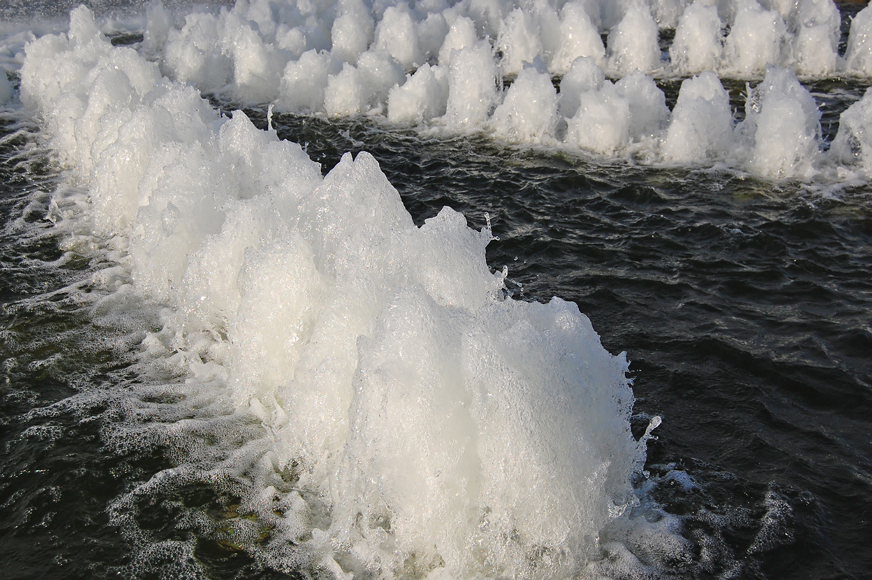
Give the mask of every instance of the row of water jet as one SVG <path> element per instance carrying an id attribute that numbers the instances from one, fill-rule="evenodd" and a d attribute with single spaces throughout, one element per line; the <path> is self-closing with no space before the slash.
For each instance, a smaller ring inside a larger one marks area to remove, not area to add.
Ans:
<path id="1" fill-rule="evenodd" d="M 416 4 L 366 4 L 361 0 L 343 0 L 337 3 L 293 3 L 274 0 L 239 1 L 229 10 L 193 12 L 177 19 L 159 3 L 150 4 L 142 51 L 159 62 L 167 76 L 245 104 L 273 104 L 278 111 L 324 114 L 334 118 L 368 114 L 396 124 L 443 128 L 451 132 L 486 131 L 505 141 L 581 150 L 609 156 L 633 156 L 653 163 L 722 164 L 766 178 L 812 178 L 826 169 L 828 174 L 867 172 L 866 116 L 854 109 L 831 150 L 822 142 L 819 110 L 795 74 L 823 76 L 850 71 L 861 76 L 872 70 L 872 43 L 865 42 L 872 25 L 872 9 L 865 9 L 854 19 L 846 58 L 837 55 L 840 15 L 832 0 L 806 0 L 762 6 L 756 0 L 641 3 L 571 2 L 560 4 L 468 1 L 450 5 L 435 0 Z M 721 76 L 757 76 L 749 90 L 742 122 L 735 120 Z M 654 79 L 671 74 L 694 75 L 685 80 L 672 112 Z M 658 16 L 662 23 L 678 25 L 666 60 L 658 44 Z"/>
<path id="2" fill-rule="evenodd" d="M 370 154 L 346 155 L 325 177 L 297 144 L 279 140 L 273 131 L 259 131 L 241 111 L 224 118 L 194 88 L 162 77 L 157 66 L 129 47 L 115 47 L 101 34 L 91 13 L 83 6 L 72 13 L 69 34 L 47 35 L 28 44 L 21 74 L 21 101 L 40 120 L 46 144 L 82 194 L 74 203 L 57 204 L 51 217 L 68 231 L 113 248 L 121 258 L 93 280 L 107 295 L 96 308 L 104 319 L 124 319 L 151 304 L 160 304 L 160 328 L 139 329 L 141 367 L 168 370 L 185 381 L 164 386 L 172 403 L 152 405 L 106 434 L 107 445 L 124 448 L 148 443 L 195 450 L 115 502 L 109 514 L 120 526 L 127 505 L 193 482 L 239 481 L 244 490 L 239 511 L 253 515 L 266 535 L 246 543 L 267 566 L 287 571 L 314 570 L 320 577 L 563 578 L 585 571 L 596 574 L 601 531 L 636 501 L 631 481 L 645 460 L 645 438 L 634 439 L 629 422 L 633 402 L 625 356 L 606 353 L 588 319 L 574 305 L 556 298 L 546 304 L 516 301 L 504 295 L 505 272 L 492 272 L 484 259 L 491 230 L 471 230 L 462 215 L 447 208 L 418 228 Z M 148 546 L 148 554 L 174 558 L 172 541 Z"/>
<path id="3" fill-rule="evenodd" d="M 619 1 L 591 0 L 514 2 L 510 0 L 467 0 L 455 3 L 437 0 L 415 3 L 354 0 L 299 2 L 284 0 L 242 0 L 220 14 L 194 13 L 177 22 L 157 3 L 150 8 L 147 44 L 162 57 L 166 71 L 203 89 L 218 90 L 233 81 L 244 99 L 273 100 L 283 90 L 278 80 L 294 71 L 286 68 L 309 51 L 329 54 L 324 71 L 333 76 L 347 64 L 355 67 L 365 54 L 383 52 L 400 71 L 410 72 L 426 64 L 449 66 L 452 53 L 486 40 L 498 55 L 497 64 L 501 74 L 515 75 L 531 63 L 555 75 L 565 74 L 577 57 L 590 57 L 613 78 L 638 70 L 662 76 L 695 74 L 707 70 L 735 78 L 760 78 L 768 64 L 790 68 L 800 75 L 818 78 L 847 73 L 866 76 L 872 73 L 872 42 L 866 41 L 872 28 L 872 11 L 864 10 L 852 22 L 846 55 L 838 55 L 842 15 L 832 0 L 801 0 L 790 2 L 746 0 L 699 0 Z M 674 38 L 666 53 L 661 49 L 659 32 L 663 27 L 674 30 Z"/>

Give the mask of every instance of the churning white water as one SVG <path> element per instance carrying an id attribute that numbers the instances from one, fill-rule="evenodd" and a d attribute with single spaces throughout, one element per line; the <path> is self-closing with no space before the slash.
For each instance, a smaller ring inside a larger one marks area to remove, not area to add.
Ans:
<path id="1" fill-rule="evenodd" d="M 111 248 L 117 263 L 94 279 L 107 293 L 94 312 L 121 320 L 146 302 L 159 314 L 160 326 L 141 331 L 142 367 L 169 371 L 183 382 L 161 388 L 185 395 L 180 405 L 208 413 L 143 430 L 233 441 L 234 420 L 255 418 L 259 426 L 243 439 L 156 475 L 136 492 L 146 494 L 174 478 L 214 476 L 252 481 L 244 506 L 271 530 L 264 558 L 281 569 L 314 567 L 336 576 L 461 578 L 494 577 L 562 578 L 586 569 L 595 574 L 603 529 L 655 540 L 661 550 L 688 550 L 668 525 L 628 516 L 637 499 L 630 481 L 640 473 L 653 420 L 640 441 L 631 435 L 632 400 L 626 357 L 606 353 L 590 323 L 574 304 L 555 298 L 546 304 L 516 301 L 504 293 L 505 270 L 492 272 L 484 257 L 492 232 L 471 230 L 462 215 L 447 207 L 417 228 L 371 154 L 347 155 L 325 177 L 300 146 L 256 128 L 242 111 L 225 118 L 202 99 L 203 92 L 240 102 L 333 117 L 363 115 L 436 132 L 482 131 L 505 141 L 613 156 L 641 155 L 655 164 L 725 164 L 764 178 L 799 178 L 872 171 L 870 96 L 848 109 L 830 151 L 822 143 L 819 110 L 796 75 L 869 74 L 868 9 L 856 17 L 846 58 L 837 56 L 838 12 L 830 0 L 761 5 L 755 0 L 520 3 L 493 1 L 390 3 L 241 0 L 230 9 L 171 12 L 158 2 L 149 3 L 139 49 L 111 45 L 86 7 L 71 12 L 68 32 L 35 38 L 6 64 L 20 67 L 20 101 L 41 120 L 46 143 L 82 194 L 52 214 L 73 232 Z M 721 77 L 751 78 L 743 121 L 735 120 Z M 672 111 L 654 78 L 685 75 Z M 668 59 L 657 44 L 660 26 L 678 26 Z M 118 441 L 143 435 L 139 425 L 111 434 Z M 0 78 L 0 104 L 11 100 L 14 87 Z"/>
<path id="2" fill-rule="evenodd" d="M 818 155 L 828 149 L 814 126 L 819 116 L 800 103 L 809 99 L 795 90 L 769 95 L 769 109 L 803 111 L 774 125 L 764 125 L 765 137 L 729 116 L 730 137 L 724 136 L 720 112 L 713 121 L 700 107 L 683 106 L 671 115 L 663 112 L 662 96 L 628 99 L 634 88 L 558 80 L 583 74 L 619 79 L 637 74 L 657 79 L 714 73 L 704 84 L 720 83 L 720 78 L 745 79 L 770 85 L 785 74 L 808 78 L 869 74 L 872 70 L 871 11 L 861 11 L 853 21 L 846 56 L 839 56 L 840 14 L 832 0 L 785 2 L 748 0 L 572 1 L 519 3 L 475 0 L 451 4 L 436 0 L 418 3 L 312 2 L 285 3 L 274 0 L 239 1 L 230 9 L 175 15 L 154 1 L 147 10 L 144 52 L 158 62 L 163 75 L 243 104 L 273 103 L 279 112 L 303 112 L 338 117 L 365 115 L 436 131 L 481 131 L 511 142 L 543 145 L 611 156 L 639 156 L 648 162 L 719 163 L 762 177 L 810 179 L 816 175 L 836 175 L 849 160 Z M 762 156 L 761 142 L 791 142 L 800 134 L 811 134 L 810 149 L 791 159 Z M 718 124 L 705 147 L 676 145 L 676 136 L 703 129 L 710 121 Z M 659 44 L 659 29 L 674 28 L 674 40 L 665 52 Z M 740 118 L 757 115 L 753 98 Z M 558 90 L 545 86 L 549 78 Z M 503 83 L 519 84 L 503 90 Z"/>
<path id="3" fill-rule="evenodd" d="M 492 234 L 469 229 L 463 216 L 448 208 L 417 228 L 371 155 L 346 156 L 325 178 L 297 144 L 279 141 L 273 132 L 257 130 L 241 111 L 226 119 L 211 109 L 193 87 L 162 78 L 158 68 L 131 48 L 111 46 L 85 7 L 72 11 L 69 34 L 45 36 L 28 44 L 21 72 L 21 100 L 41 117 L 47 142 L 86 194 L 81 211 L 63 215 L 82 231 L 113 242 L 127 258 L 100 277 L 111 291 L 97 309 L 122 318 L 136 296 L 165 305 L 161 329 L 143 334 L 142 355 L 186 378 L 188 398 L 219 397 L 237 413 L 256 416 L 265 432 L 219 466 L 260 482 L 247 507 L 272 522 L 272 542 L 298 546 L 291 566 L 307 562 L 330 570 L 369 571 L 387 578 L 410 566 L 433 577 L 560 576 L 579 568 L 595 551 L 600 530 L 635 501 L 629 480 L 644 459 L 645 442 L 633 439 L 628 423 L 634 397 L 628 387 L 626 358 L 607 354 L 586 317 L 574 305 L 555 298 L 548 304 L 519 302 L 503 296 L 504 272 L 490 272 L 483 254 Z M 526 124 L 524 103 L 508 97 L 495 114 L 510 138 L 543 137 L 551 128 Z M 541 90 L 555 115 L 556 102 L 550 80 L 533 71 L 519 75 L 516 90 Z M 476 46 L 453 56 L 451 78 L 491 55 Z M 335 78 L 353 82 L 371 55 L 363 54 Z M 476 110 L 448 100 L 457 123 L 471 122 Z M 293 470 L 294 485 L 281 487 L 269 481 Z M 164 471 L 145 486 L 156 486 L 169 475 Z"/>

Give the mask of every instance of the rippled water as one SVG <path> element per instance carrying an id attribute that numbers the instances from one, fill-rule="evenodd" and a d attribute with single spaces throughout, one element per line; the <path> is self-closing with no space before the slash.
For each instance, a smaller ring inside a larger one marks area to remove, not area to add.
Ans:
<path id="1" fill-rule="evenodd" d="M 638 516 L 657 520 L 658 509 L 678 517 L 693 557 L 676 562 L 608 529 L 602 539 L 617 538 L 659 578 L 864 578 L 872 567 L 872 554 L 867 539 L 872 500 L 872 190 L 868 185 L 828 186 L 760 181 L 731 170 L 652 167 L 540 149 L 516 148 L 481 137 L 433 138 L 360 120 L 338 121 L 275 115 L 272 121 L 280 136 L 304 144 L 308 154 L 328 171 L 345 151 L 373 153 L 418 225 L 447 205 L 463 212 L 473 227 L 482 228 L 489 213 L 496 240 L 487 247 L 491 268 L 509 267 L 508 291 L 522 299 L 544 301 L 555 295 L 579 303 L 611 352 L 626 351 L 631 362 L 638 430 L 655 414 L 664 418 L 648 448 L 647 478 L 637 484 L 648 503 Z M 0 559 L 9 578 L 178 577 L 243 578 L 287 577 L 237 538 L 259 542 L 269 534 L 235 510 L 241 490 L 224 481 L 199 481 L 120 503 L 117 498 L 187 454 L 172 438 L 121 447 L 113 443 L 112 429 L 152 405 L 172 405 L 164 393 L 132 400 L 123 393 L 143 379 L 135 371 L 130 328 L 158 325 L 154 312 L 131 313 L 128 326 L 104 323 L 93 306 L 100 293 L 87 287 L 90 275 L 105 265 L 48 220 L 64 200 L 56 170 L 36 145 L 37 128 L 8 114 L 1 125 L 0 203 L 0 358 L 4 362 L 0 395 Z M 809 86 L 824 113 L 824 133 L 831 139 L 838 113 L 861 95 L 866 86 L 833 79 Z M 258 125 L 266 125 L 264 111 L 248 111 Z M 730 87 L 737 100 L 743 87 Z"/>

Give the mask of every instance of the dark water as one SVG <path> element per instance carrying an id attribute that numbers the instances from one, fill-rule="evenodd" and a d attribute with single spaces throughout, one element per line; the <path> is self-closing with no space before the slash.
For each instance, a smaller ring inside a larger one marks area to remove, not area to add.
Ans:
<path id="1" fill-rule="evenodd" d="M 655 578 L 872 578 L 872 547 L 868 542 L 872 505 L 872 189 L 866 185 L 830 191 L 798 183 L 771 183 L 721 171 L 639 167 L 630 163 L 509 147 L 484 138 L 431 139 L 361 121 L 329 122 L 293 116 L 273 117 L 279 136 L 300 142 L 326 172 L 344 151 L 372 151 L 418 225 L 446 204 L 464 213 L 473 227 L 482 228 L 488 212 L 498 239 L 487 248 L 491 268 L 509 267 L 508 290 L 518 298 L 544 301 L 555 295 L 579 303 L 611 352 L 627 351 L 631 364 L 639 426 L 655 414 L 664 418 L 648 448 L 649 500 L 682 521 L 681 535 L 693 545 L 692 558 L 679 561 L 629 545 Z M 223 521 L 238 521 L 233 506 L 238 489 L 195 482 L 130 505 L 118 505 L 117 498 L 179 458 L 171 443 L 117 448 L 110 443 L 113 425 L 130 420 L 133 410 L 123 391 L 140 380 L 132 368 L 129 331 L 102 325 L 92 315 L 85 279 L 102 266 L 86 248 L 69 245 L 48 219 L 58 178 L 48 157 L 35 150 L 37 128 L 10 117 L 0 120 L 0 354 L 3 375 L 0 387 L 0 578 L 198 577 L 221 578 L 287 578 L 228 539 Z M 824 132 L 832 138 L 834 118 L 866 89 L 841 80 L 810 86 L 824 112 Z M 211 524 L 185 518 L 193 512 L 208 514 Z M 248 111 L 257 124 L 265 125 L 264 112 Z M 185 546 L 159 552 L 142 546 Z"/>

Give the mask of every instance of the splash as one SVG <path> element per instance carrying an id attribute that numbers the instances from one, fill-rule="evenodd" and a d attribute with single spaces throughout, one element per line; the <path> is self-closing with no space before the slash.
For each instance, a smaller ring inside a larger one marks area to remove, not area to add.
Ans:
<path id="1" fill-rule="evenodd" d="M 853 21 L 845 57 L 838 55 L 841 15 L 832 0 L 789 2 L 746 0 L 577 1 L 550 3 L 483 2 L 370 4 L 359 0 L 290 3 L 277 0 L 239 1 L 230 9 L 172 14 L 157 0 L 148 5 L 143 52 L 159 63 L 162 74 L 220 98 L 251 105 L 274 104 L 277 111 L 341 117 L 366 116 L 439 134 L 482 132 L 506 142 L 669 165 L 676 163 L 727 167 L 765 179 L 838 180 L 846 175 L 841 157 L 826 155 L 829 145 L 817 130 L 806 130 L 806 117 L 765 125 L 766 137 L 739 126 L 757 113 L 751 105 L 730 113 L 728 139 L 718 113 L 717 137 L 693 151 L 678 152 L 676 136 L 700 131 L 709 121 L 703 108 L 686 106 L 663 116 L 662 95 L 629 102 L 620 79 L 642 75 L 657 81 L 707 74 L 764 85 L 776 74 L 791 74 L 807 80 L 869 75 L 869 47 L 865 44 L 872 12 L 865 8 Z M 792 158 L 762 155 L 760 142 L 789 148 L 797 135 L 811 132 L 811 149 Z M 574 79 L 584 67 L 611 81 L 607 86 L 579 85 Z M 663 29 L 676 31 L 667 51 L 661 47 Z M 847 173 L 868 172 L 870 167 L 850 165 Z M 549 78 L 559 93 L 544 85 Z"/>
<path id="2" fill-rule="evenodd" d="M 258 131 L 242 111 L 223 118 L 191 86 L 164 78 L 157 65 L 128 47 L 112 47 L 84 6 L 71 12 L 69 34 L 47 35 L 28 44 L 21 72 L 21 100 L 41 119 L 47 144 L 87 197 L 64 217 L 74 229 L 104 240 L 119 252 L 119 265 L 98 275 L 108 294 L 96 308 L 105 317 L 122 319 L 145 301 L 160 309 L 160 328 L 140 331 L 142 367 L 168 370 L 183 382 L 156 387 L 170 403 L 150 406 L 106 436 L 118 448 L 172 436 L 191 453 L 178 453 L 179 466 L 159 473 L 114 504 L 111 517 L 122 526 L 126 504 L 172 485 L 191 481 L 236 482 L 244 489 L 243 505 L 262 526 L 237 533 L 272 566 L 285 570 L 318 569 L 335 575 L 546 578 L 566 577 L 599 557 L 598 533 L 636 501 L 630 481 L 645 460 L 645 437 L 636 441 L 628 424 L 633 403 L 625 356 L 606 353 L 589 321 L 574 304 L 555 298 L 547 304 L 519 302 L 504 295 L 505 272 L 490 272 L 484 257 L 492 232 L 469 229 L 463 216 L 447 207 L 417 228 L 372 155 L 345 156 L 325 177 L 297 144 L 279 140 L 273 130 Z M 507 135 L 547 135 L 551 122 L 529 125 L 512 122 L 524 102 L 507 99 L 502 108 Z M 453 52 L 449 81 L 490 56 L 479 44 Z M 625 99 L 644 113 L 649 78 L 628 76 Z M 457 123 L 472 122 L 481 111 L 455 104 L 449 85 L 448 110 Z M 557 105 L 538 73 L 518 77 L 518 90 L 537 90 Z M 238 90 L 268 93 L 249 69 L 248 84 L 237 79 Z M 342 68 L 352 76 L 365 68 L 366 54 Z M 489 76 L 469 91 L 495 91 Z M 225 12 L 223 26 L 232 26 L 234 12 Z M 642 113 L 640 124 L 662 122 Z"/>

